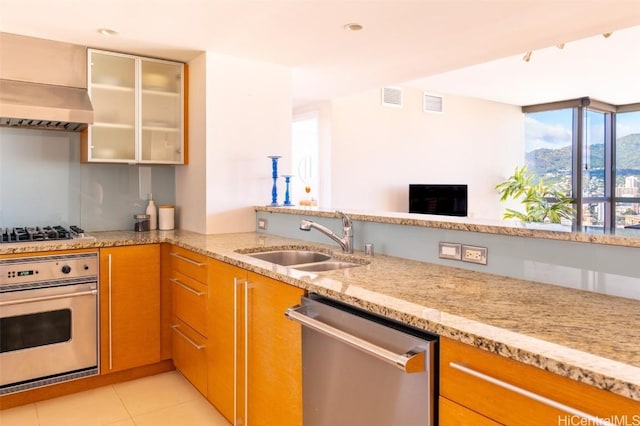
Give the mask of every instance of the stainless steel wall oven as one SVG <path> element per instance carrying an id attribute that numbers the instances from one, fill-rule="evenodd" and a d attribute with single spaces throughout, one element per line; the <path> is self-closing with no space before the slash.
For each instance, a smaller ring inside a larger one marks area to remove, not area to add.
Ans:
<path id="1" fill-rule="evenodd" d="M 44 256 L 0 258 L 0 395 L 92 375 L 98 374 L 98 289 L 99 263 L 97 251 Z"/>

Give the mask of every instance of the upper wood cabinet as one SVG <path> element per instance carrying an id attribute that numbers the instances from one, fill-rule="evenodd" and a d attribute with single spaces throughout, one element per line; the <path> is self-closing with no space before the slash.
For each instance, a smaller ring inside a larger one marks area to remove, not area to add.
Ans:
<path id="1" fill-rule="evenodd" d="M 185 65 L 181 63 L 97 50 L 88 49 L 88 91 L 94 108 L 94 122 L 83 135 L 81 158 L 83 162 L 114 163 L 169 164 L 185 164 Z"/>

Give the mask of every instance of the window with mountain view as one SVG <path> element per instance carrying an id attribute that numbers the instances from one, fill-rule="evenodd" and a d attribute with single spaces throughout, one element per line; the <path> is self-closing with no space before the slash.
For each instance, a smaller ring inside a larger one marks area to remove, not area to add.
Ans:
<path id="1" fill-rule="evenodd" d="M 640 227 L 640 111 L 616 112 L 616 106 L 600 110 L 582 106 L 545 110 L 525 113 L 525 163 L 538 179 L 557 186 L 574 197 L 577 214 L 573 224 L 575 230 L 596 233 L 610 233 L 623 234 L 631 227 Z"/>
<path id="2" fill-rule="evenodd" d="M 640 195 L 639 191 L 640 181 L 640 111 L 616 113 L 615 171 L 615 224 L 619 234 L 624 232 L 625 227 L 640 226 Z"/>
<path id="3" fill-rule="evenodd" d="M 554 110 L 525 114 L 525 163 L 528 169 L 534 173 L 537 178 L 549 183 L 554 183 L 565 186 L 569 191 L 571 187 L 572 153 L 572 131 L 573 109 Z"/>
<path id="4" fill-rule="evenodd" d="M 582 204 L 581 213 L 581 223 L 583 228 L 592 232 L 604 232 L 609 215 L 607 210 L 610 206 L 610 199 L 606 190 L 610 174 L 606 172 L 606 164 L 605 159 L 610 151 L 610 144 L 607 144 L 607 135 L 611 127 L 606 125 L 610 113 L 582 108 L 582 127 L 579 165 L 580 169 L 578 178 L 581 179 Z"/>
<path id="5" fill-rule="evenodd" d="M 525 164 L 535 177 L 536 181 L 554 185 L 567 194 L 572 194 L 572 177 L 573 113 L 573 108 L 560 109 L 525 114 Z"/>

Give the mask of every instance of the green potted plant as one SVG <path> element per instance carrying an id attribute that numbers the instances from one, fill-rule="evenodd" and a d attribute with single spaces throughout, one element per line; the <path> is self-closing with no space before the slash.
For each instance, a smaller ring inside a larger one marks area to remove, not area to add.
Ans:
<path id="1" fill-rule="evenodd" d="M 516 167 L 513 176 L 495 186 L 501 196 L 500 200 L 503 202 L 509 199 L 520 200 L 526 210 L 523 212 L 507 208 L 503 216 L 504 219 L 516 219 L 526 222 L 561 223 L 561 219 L 573 220 L 575 213 L 573 205 L 574 199 L 568 194 L 556 185 L 549 185 L 540 180 L 534 184 L 534 175 L 525 167 Z"/>

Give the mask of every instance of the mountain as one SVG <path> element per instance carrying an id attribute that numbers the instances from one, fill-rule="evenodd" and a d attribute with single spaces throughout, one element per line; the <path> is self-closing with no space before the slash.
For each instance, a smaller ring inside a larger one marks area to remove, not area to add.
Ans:
<path id="1" fill-rule="evenodd" d="M 640 169 L 640 134 L 631 134 L 617 140 L 617 150 L 616 167 L 619 169 L 633 169 L 637 170 Z"/>
<path id="2" fill-rule="evenodd" d="M 541 148 L 525 154 L 525 162 L 529 170 L 535 172 L 538 176 L 551 175 L 557 175 L 559 170 L 571 170 L 571 160 L 572 150 L 570 146 L 557 149 L 551 149 Z M 623 174 L 640 174 L 640 133 L 636 133 L 620 138 L 616 141 L 616 168 Z M 598 144 L 589 146 L 588 156 L 591 164 L 596 165 L 604 164 L 604 144 Z"/>
<path id="3" fill-rule="evenodd" d="M 543 176 L 549 173 L 551 174 L 555 174 L 562 170 L 571 170 L 572 147 L 569 146 L 556 149 L 541 148 L 525 154 L 525 161 L 527 168 L 533 172 L 538 176 Z"/>

